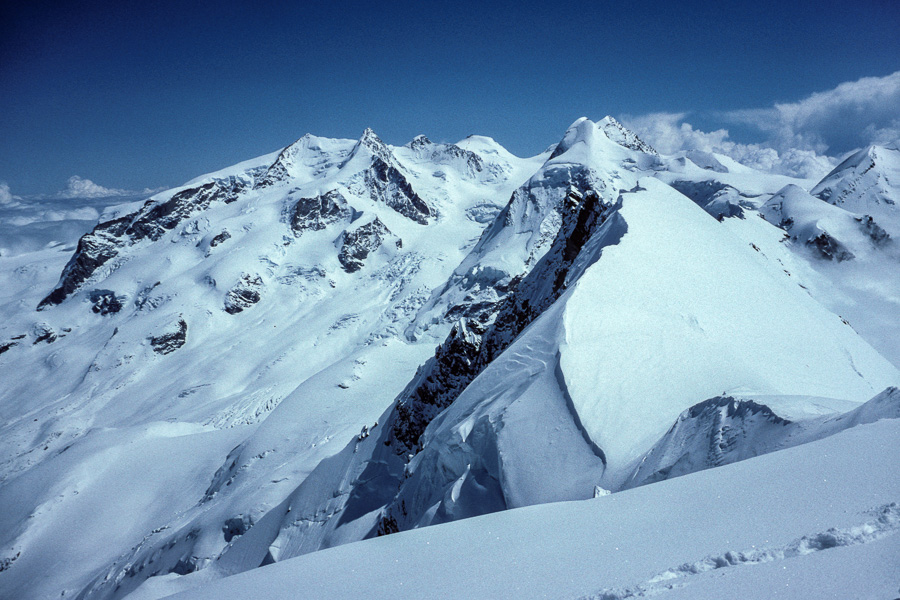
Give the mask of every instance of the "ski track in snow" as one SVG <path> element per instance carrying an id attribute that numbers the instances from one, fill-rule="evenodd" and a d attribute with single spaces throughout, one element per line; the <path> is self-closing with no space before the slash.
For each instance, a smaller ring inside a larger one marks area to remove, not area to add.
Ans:
<path id="1" fill-rule="evenodd" d="M 897 533 L 900 529 L 900 504 L 893 502 L 869 511 L 877 517 L 856 526 L 844 528 L 831 528 L 825 531 L 801 537 L 785 545 L 771 548 L 757 548 L 741 551 L 728 551 L 721 554 L 708 556 L 698 561 L 670 568 L 639 584 L 627 587 L 607 588 L 582 597 L 577 600 L 624 600 L 630 598 L 652 597 L 690 585 L 692 578 L 713 571 L 755 565 L 789 559 L 839 547 L 850 547 L 869 543 Z"/>

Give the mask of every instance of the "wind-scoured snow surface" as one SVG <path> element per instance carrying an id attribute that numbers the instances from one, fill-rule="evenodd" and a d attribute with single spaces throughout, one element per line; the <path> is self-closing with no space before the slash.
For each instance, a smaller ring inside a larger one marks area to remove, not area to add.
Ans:
<path id="1" fill-rule="evenodd" d="M 0 597 L 157 598 L 189 588 L 199 597 L 304 597 L 397 596 L 622 598 L 698 591 L 696 597 L 720 597 L 729 586 L 744 590 L 779 585 L 826 586 L 818 573 L 838 567 L 849 575 L 826 584 L 838 595 L 857 588 L 880 593 L 887 579 L 877 549 L 897 554 L 896 425 L 900 416 L 900 286 L 898 150 L 874 147 L 852 155 L 819 183 L 756 171 L 709 152 L 664 157 L 609 116 L 597 123 L 579 118 L 546 153 L 522 160 L 481 135 L 447 145 L 419 136 L 404 146 L 388 146 L 370 129 L 354 141 L 305 136 L 280 151 L 241 163 L 128 205 L 98 198 L 64 206 L 4 206 L 0 219 L 0 504 Z"/>

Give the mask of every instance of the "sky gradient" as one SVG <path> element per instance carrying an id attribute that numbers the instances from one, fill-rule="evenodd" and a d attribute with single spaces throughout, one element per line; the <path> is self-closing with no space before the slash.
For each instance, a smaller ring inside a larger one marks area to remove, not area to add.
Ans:
<path id="1" fill-rule="evenodd" d="M 177 185 L 198 175 L 283 147 L 307 132 L 330 137 L 357 137 L 370 126 L 389 144 L 403 144 L 421 132 L 439 141 L 455 141 L 473 132 L 491 136 L 518 155 L 532 155 L 559 139 L 572 121 L 581 116 L 679 114 L 707 132 L 726 126 L 732 138 L 747 143 L 769 139 L 754 121 L 734 118 L 738 110 L 771 110 L 775 103 L 791 103 L 864 77 L 883 78 L 900 70 L 900 2 L 893 0 L 762 2 L 459 2 L 437 6 L 420 2 L 298 2 L 289 8 L 233 2 L 53 2 L 3 3 L 0 15 L 0 178 L 14 194 L 46 194 L 62 189 L 74 174 L 108 187 L 135 190 Z M 850 149 L 831 144 L 831 154 Z"/>

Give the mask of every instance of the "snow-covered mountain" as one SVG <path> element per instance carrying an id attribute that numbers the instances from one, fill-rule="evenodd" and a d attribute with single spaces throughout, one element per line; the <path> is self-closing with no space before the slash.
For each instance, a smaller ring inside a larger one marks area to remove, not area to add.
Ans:
<path id="1" fill-rule="evenodd" d="M 81 598 L 155 597 L 345 543 L 512 509 L 601 496 L 626 490 L 802 445 L 814 446 L 846 429 L 900 416 L 900 348 L 895 340 L 900 286 L 896 240 L 897 150 L 875 147 L 849 158 L 818 184 L 755 171 L 708 152 L 664 157 L 610 116 L 598 122 L 579 118 L 546 153 L 522 160 L 489 138 L 472 136 L 455 144 L 435 143 L 420 135 L 405 146 L 388 146 L 369 129 L 356 141 L 305 136 L 280 151 L 206 175 L 140 202 L 107 208 L 63 263 L 46 248 L 0 256 L 0 274 L 13 284 L 0 304 L 0 506 L 0 596 L 35 598 L 74 594 Z M 25 268 L 33 258 L 44 261 L 40 277 Z"/>
<path id="2" fill-rule="evenodd" d="M 872 146 L 852 154 L 831 171 L 825 178 L 810 190 L 811 194 L 829 203 L 854 213 L 867 214 L 883 219 L 887 225 L 896 227 L 900 218 L 900 208 L 897 188 L 900 177 L 900 142 L 889 146 Z M 893 231 L 895 236 L 900 232 Z"/>

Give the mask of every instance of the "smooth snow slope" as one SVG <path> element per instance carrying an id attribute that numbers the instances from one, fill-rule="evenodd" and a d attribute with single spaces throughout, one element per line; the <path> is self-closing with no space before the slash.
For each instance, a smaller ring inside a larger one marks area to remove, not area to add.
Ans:
<path id="1" fill-rule="evenodd" d="M 580 280 L 567 304 L 565 318 L 566 336 L 561 348 L 561 366 L 573 404 L 592 439 L 607 453 L 609 476 L 615 478 L 618 466 L 644 451 L 687 406 L 723 392 L 746 391 L 765 394 L 803 394 L 851 399 L 862 402 L 888 386 L 900 383 L 900 373 L 835 316 L 827 312 L 789 277 L 681 195 L 651 178 L 639 182 L 647 190 L 624 195 L 621 213 L 629 228 L 621 242 L 606 249 L 602 258 Z"/>
<path id="2" fill-rule="evenodd" d="M 893 457 L 900 453 L 900 421 L 892 419 L 854 428 L 817 442 L 672 480 L 591 500 L 535 506 L 379 538 L 311 554 L 235 576 L 173 596 L 178 599 L 281 598 L 590 598 L 610 600 L 638 596 L 708 599 L 734 598 L 892 598 L 896 593 L 900 559 L 897 542 L 900 529 L 900 480 Z M 154 592 L 172 591 L 190 583 L 190 577 Z M 150 589 L 138 598 L 159 597 Z M 830 569 L 839 566 L 839 577 Z"/>

